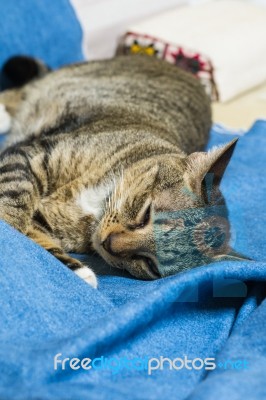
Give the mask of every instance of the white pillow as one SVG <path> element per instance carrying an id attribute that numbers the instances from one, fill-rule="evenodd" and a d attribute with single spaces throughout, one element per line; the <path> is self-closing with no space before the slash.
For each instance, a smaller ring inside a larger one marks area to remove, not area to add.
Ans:
<path id="1" fill-rule="evenodd" d="M 144 20 L 140 23 L 127 27 L 128 34 L 123 38 L 122 46 L 131 46 L 135 36 L 142 46 L 147 46 L 153 41 L 155 47 L 158 52 L 157 57 L 165 58 L 171 62 L 175 62 L 165 49 L 164 45 L 178 49 L 182 48 L 185 54 L 191 54 L 192 58 L 199 55 L 199 59 L 203 61 L 207 70 L 213 66 L 213 76 L 219 96 L 219 100 L 224 102 L 253 87 L 260 84 L 266 80 L 266 9 L 256 5 L 238 1 L 222 0 L 215 2 L 209 2 L 188 7 L 179 7 Z M 212 71 L 207 71 L 204 79 L 204 71 L 201 71 L 202 79 L 209 80 Z M 212 98 L 216 98 L 214 85 L 212 91 Z M 210 86 L 206 89 L 211 90 Z"/>

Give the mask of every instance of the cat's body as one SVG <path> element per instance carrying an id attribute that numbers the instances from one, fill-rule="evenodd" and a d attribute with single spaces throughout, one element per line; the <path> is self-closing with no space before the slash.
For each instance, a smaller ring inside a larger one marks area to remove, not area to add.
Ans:
<path id="1" fill-rule="evenodd" d="M 0 217 L 40 244 L 73 269 L 83 267 L 65 252 L 85 252 L 96 251 L 112 265 L 121 268 L 125 268 L 135 275 L 144 278 L 154 278 L 158 277 L 156 263 L 156 246 L 153 236 L 151 215 L 156 212 L 202 207 L 206 202 L 202 181 L 207 173 L 214 173 L 214 193 L 217 199 L 218 185 L 233 150 L 232 143 L 211 153 L 196 153 L 188 157 L 193 152 L 202 150 L 207 141 L 211 122 L 210 103 L 199 82 L 192 76 L 169 64 L 145 57 L 119 57 L 111 60 L 81 64 L 58 70 L 17 90 L 2 92 L 0 100 L 12 117 L 7 147 L 0 157 Z M 95 284 L 94 278 L 91 272 L 87 280 Z M 217 202 L 213 197 L 210 204 Z M 219 171 L 217 178 L 215 168 Z"/>

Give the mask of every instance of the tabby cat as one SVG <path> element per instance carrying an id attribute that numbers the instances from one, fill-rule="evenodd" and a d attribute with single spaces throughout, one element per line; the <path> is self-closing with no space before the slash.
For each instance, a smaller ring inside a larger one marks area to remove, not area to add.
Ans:
<path id="1" fill-rule="evenodd" d="M 97 252 L 113 267 L 125 269 L 137 278 L 154 279 L 167 274 L 159 264 L 157 256 L 161 242 L 155 236 L 158 215 L 187 210 L 204 210 L 217 205 L 225 204 L 218 186 L 235 147 L 236 140 L 209 152 L 202 151 L 207 142 L 211 123 L 210 102 L 201 85 L 195 77 L 168 63 L 145 56 L 123 56 L 108 60 L 72 65 L 50 73 L 19 88 L 0 93 L 0 131 L 9 131 L 5 148 L 0 155 L 0 217 L 43 247 L 93 286 L 97 287 L 97 280 L 92 270 L 67 254 Z M 231 252 L 228 239 L 213 252 L 201 246 L 203 260 L 185 260 L 189 248 L 180 253 L 182 269 L 190 268 L 206 261 L 206 254 L 212 261 Z M 173 224 L 173 218 L 163 219 L 164 246 L 169 231 L 179 231 L 187 224 L 180 218 Z M 200 228 L 192 241 L 194 246 L 203 242 Z M 212 190 L 207 194 L 206 178 L 212 175 Z M 211 227 L 213 219 L 209 217 L 203 221 L 204 229 Z M 183 236 L 186 246 L 189 247 L 191 237 Z M 180 240 L 171 247 L 178 248 Z"/>

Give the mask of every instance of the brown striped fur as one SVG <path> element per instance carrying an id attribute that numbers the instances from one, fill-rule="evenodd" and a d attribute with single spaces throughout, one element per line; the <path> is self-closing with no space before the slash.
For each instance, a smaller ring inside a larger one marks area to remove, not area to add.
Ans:
<path id="1" fill-rule="evenodd" d="M 137 277 L 153 279 L 158 277 L 151 213 L 159 211 L 174 210 L 204 205 L 201 183 L 206 173 L 224 157 L 224 169 L 231 155 L 233 143 L 209 153 L 194 153 L 202 150 L 207 141 L 211 122 L 210 103 L 201 85 L 196 78 L 172 65 L 151 58 L 134 56 L 70 66 L 54 72 L 19 89 L 3 92 L 0 96 L 0 101 L 13 117 L 7 145 L 0 158 L 0 217 L 31 238 L 73 269 L 81 267 L 81 263 L 68 256 L 67 252 L 85 252 L 96 251 L 113 267 L 124 268 Z M 184 187 L 197 195 L 193 197 L 184 191 Z"/>

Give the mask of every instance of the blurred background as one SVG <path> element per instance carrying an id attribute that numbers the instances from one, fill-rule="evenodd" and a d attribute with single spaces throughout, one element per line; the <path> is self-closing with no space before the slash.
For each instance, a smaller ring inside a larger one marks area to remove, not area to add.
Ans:
<path id="1" fill-rule="evenodd" d="M 4 82 L 9 80 L 4 71 L 4 66 L 13 55 L 27 55 L 40 59 L 53 69 L 71 63 L 86 60 L 101 59 L 114 56 L 117 52 L 123 54 L 139 53 L 164 59 L 193 73 L 201 80 L 206 90 L 212 99 L 214 120 L 223 130 L 224 126 L 232 132 L 241 130 L 245 132 L 258 119 L 266 119 L 266 0 L 57 0 L 49 3 L 39 0 L 0 0 L 1 22 L 0 47 L 0 89 L 5 89 Z"/>
<path id="2" fill-rule="evenodd" d="M 88 59 L 98 59 L 113 56 L 119 39 L 125 32 L 132 31 L 153 36 L 160 39 L 201 52 L 211 59 L 214 69 L 216 82 L 220 96 L 219 102 L 213 101 L 214 121 L 234 129 L 248 129 L 256 119 L 266 118 L 266 0 L 118 0 L 72 0 L 73 5 L 80 20 L 84 31 L 83 44 L 83 49 Z M 176 22 L 174 26 L 173 17 Z"/>

